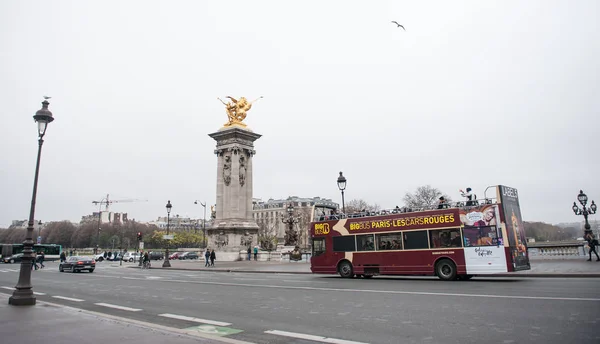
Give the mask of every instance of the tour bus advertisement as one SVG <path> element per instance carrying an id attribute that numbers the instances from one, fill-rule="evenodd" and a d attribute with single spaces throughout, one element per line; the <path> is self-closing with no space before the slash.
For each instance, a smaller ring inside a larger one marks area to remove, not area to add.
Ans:
<path id="1" fill-rule="evenodd" d="M 483 246 L 503 246 L 503 239 L 501 230 L 498 226 L 497 215 L 498 214 L 497 205 L 492 204 L 485 205 L 461 209 L 460 210 L 460 217 L 461 221 L 464 226 L 463 231 L 463 235 L 464 247 Z"/>
<path id="2" fill-rule="evenodd" d="M 513 188 L 500 185 L 499 188 L 500 197 L 505 221 L 505 225 L 509 244 L 511 248 L 511 254 L 515 270 L 525 269 L 529 269 L 529 261 L 527 252 L 525 232 L 521 215 L 517 190 Z"/>
<path id="3" fill-rule="evenodd" d="M 364 233 L 382 231 L 390 231 L 420 229 L 430 228 L 429 229 L 449 227 L 459 227 L 461 223 L 459 215 L 458 209 L 447 209 L 443 210 L 425 211 L 417 214 L 412 213 L 356 218 L 350 218 L 343 224 L 343 228 L 350 233 Z M 329 223 L 313 223 L 313 231 L 314 235 L 327 235 L 331 229 Z"/>

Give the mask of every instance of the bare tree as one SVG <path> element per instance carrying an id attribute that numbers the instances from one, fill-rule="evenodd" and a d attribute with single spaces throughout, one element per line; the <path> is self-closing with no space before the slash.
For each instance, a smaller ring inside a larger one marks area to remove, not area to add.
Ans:
<path id="1" fill-rule="evenodd" d="M 371 211 L 377 211 L 381 209 L 381 207 L 377 204 L 370 204 L 364 200 L 362 199 L 355 199 L 348 201 L 345 205 L 345 207 L 346 213 L 359 212 L 364 211 L 362 210 Z"/>
<path id="2" fill-rule="evenodd" d="M 429 185 L 428 185 L 418 187 L 414 193 L 406 193 L 403 199 L 406 207 L 411 208 L 434 207 L 438 202 L 440 197 L 444 197 L 447 202 L 451 202 L 452 201 L 449 196 L 445 194 L 440 190 Z"/>
<path id="3" fill-rule="evenodd" d="M 259 227 L 258 234 L 258 242 L 260 246 L 263 250 L 271 251 L 275 249 L 277 245 L 278 240 L 277 239 L 276 226 L 277 222 L 275 220 L 271 223 L 265 219 L 263 219 L 257 223 Z"/>

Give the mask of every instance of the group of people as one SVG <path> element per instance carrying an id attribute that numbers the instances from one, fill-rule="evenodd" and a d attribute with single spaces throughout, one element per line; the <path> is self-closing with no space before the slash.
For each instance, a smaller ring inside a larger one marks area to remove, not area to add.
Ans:
<path id="1" fill-rule="evenodd" d="M 41 269 L 45 267 L 44 263 L 45 255 L 43 251 L 41 251 L 37 253 L 36 258 L 33 262 L 32 266 L 32 270 L 36 270 Z M 38 265 L 39 263 L 39 267 Z"/>
<path id="2" fill-rule="evenodd" d="M 207 248 L 204 255 L 205 259 L 205 267 L 207 267 L 214 266 L 214 262 L 216 258 L 216 255 L 214 249 L 211 250 Z"/>
<path id="3" fill-rule="evenodd" d="M 251 256 L 252 252 L 254 253 L 254 261 L 257 261 L 258 255 L 258 250 L 259 252 L 258 246 L 254 246 L 253 250 L 252 250 L 250 246 L 249 246 L 247 250 L 247 260 L 249 261 L 251 260 Z"/>

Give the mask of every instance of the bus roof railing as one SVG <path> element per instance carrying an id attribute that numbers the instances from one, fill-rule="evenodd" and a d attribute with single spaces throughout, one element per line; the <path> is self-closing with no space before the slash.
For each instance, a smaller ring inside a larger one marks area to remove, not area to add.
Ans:
<path id="1" fill-rule="evenodd" d="M 375 211 L 365 211 L 349 213 L 324 214 L 320 214 L 315 222 L 335 220 L 350 218 L 357 218 L 386 215 L 418 212 L 453 208 L 470 208 L 488 204 L 495 204 L 495 198 L 487 198 L 483 199 L 470 201 L 461 201 L 445 203 L 441 209 L 438 204 L 431 206 L 420 207 L 416 208 L 402 207 L 397 207 L 389 209 L 383 209 Z"/>

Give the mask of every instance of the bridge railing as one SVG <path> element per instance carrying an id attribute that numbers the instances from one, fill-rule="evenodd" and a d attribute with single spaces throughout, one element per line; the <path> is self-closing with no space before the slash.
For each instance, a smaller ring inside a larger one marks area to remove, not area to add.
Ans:
<path id="1" fill-rule="evenodd" d="M 560 259 L 579 258 L 587 256 L 589 251 L 588 243 L 581 241 L 583 242 L 563 242 L 541 243 L 528 243 L 528 254 L 531 259 Z"/>

